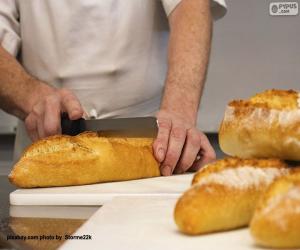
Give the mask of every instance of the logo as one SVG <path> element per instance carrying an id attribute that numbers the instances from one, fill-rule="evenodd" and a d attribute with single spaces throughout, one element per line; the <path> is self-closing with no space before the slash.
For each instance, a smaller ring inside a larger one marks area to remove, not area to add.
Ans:
<path id="1" fill-rule="evenodd" d="M 278 12 L 278 8 L 277 5 L 274 4 L 271 8 L 272 13 L 275 14 Z"/>
<path id="2" fill-rule="evenodd" d="M 269 6 L 269 14 L 272 16 L 294 16 L 298 15 L 299 11 L 298 10 L 298 2 L 271 2 Z"/>

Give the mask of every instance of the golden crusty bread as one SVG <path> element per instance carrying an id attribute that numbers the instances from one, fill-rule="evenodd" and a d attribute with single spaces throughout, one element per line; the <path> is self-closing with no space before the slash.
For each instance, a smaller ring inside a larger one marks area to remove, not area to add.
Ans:
<path id="1" fill-rule="evenodd" d="M 176 205 L 174 215 L 175 221 L 180 230 L 185 233 L 193 235 L 233 229 L 248 225 L 252 216 L 257 201 L 261 194 L 273 180 L 289 172 L 288 166 L 282 161 L 275 159 L 248 159 L 244 160 L 236 158 L 226 158 L 207 165 L 196 173 L 192 183 L 192 187 L 181 196 Z"/>
<path id="2" fill-rule="evenodd" d="M 281 248 L 300 248 L 300 170 L 287 176 L 280 178 L 273 183 L 262 196 L 258 204 L 250 225 L 250 230 L 252 235 L 257 243 L 257 244 L 268 247 Z"/>
<path id="3" fill-rule="evenodd" d="M 281 90 L 268 90 L 258 94 L 247 100 L 232 101 L 228 105 L 225 112 L 224 118 L 220 127 L 219 136 L 220 147 L 226 154 L 243 158 L 276 158 L 300 161 L 300 96 L 298 92 L 291 90 L 287 91 Z"/>
<path id="4" fill-rule="evenodd" d="M 97 133 L 87 132 L 76 136 L 57 135 L 33 143 L 24 153 L 20 160 L 17 162 L 9 176 L 10 181 L 17 186 L 25 188 L 38 187 L 63 186 L 88 184 L 104 182 L 135 179 L 158 176 L 160 175 L 159 166 L 152 153 L 152 143 L 153 139 L 147 138 L 121 138 L 101 137 Z"/>

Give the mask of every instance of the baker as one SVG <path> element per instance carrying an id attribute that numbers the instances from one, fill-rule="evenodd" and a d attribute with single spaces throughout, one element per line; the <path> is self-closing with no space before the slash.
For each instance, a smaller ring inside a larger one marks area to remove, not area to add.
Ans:
<path id="1" fill-rule="evenodd" d="M 185 172 L 189 169 L 195 170 L 215 158 L 215 153 L 207 138 L 196 126 L 198 108 L 206 74 L 211 42 L 212 18 L 218 18 L 225 14 L 225 0 L 107 0 L 103 1 L 95 0 L 46 0 L 42 1 L 0 0 L 0 108 L 19 118 L 15 146 L 15 156 L 18 157 L 26 146 L 32 141 L 61 132 L 60 117 L 62 112 L 67 112 L 71 121 L 84 116 L 89 118 L 130 117 L 156 115 L 159 126 L 158 135 L 153 145 L 154 155 L 161 164 L 161 174 L 166 175 Z"/>

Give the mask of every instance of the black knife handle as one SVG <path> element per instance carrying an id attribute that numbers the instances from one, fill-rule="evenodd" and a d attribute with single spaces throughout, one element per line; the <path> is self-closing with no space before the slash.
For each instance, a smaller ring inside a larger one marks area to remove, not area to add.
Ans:
<path id="1" fill-rule="evenodd" d="M 69 135 L 73 136 L 78 134 L 82 132 L 82 122 L 85 119 L 81 118 L 77 120 L 70 120 L 68 114 L 66 113 L 62 113 L 61 118 L 61 124 L 62 134 Z"/>

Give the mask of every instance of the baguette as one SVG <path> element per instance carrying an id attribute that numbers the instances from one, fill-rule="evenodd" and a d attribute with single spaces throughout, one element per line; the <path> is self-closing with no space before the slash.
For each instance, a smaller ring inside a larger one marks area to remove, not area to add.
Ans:
<path id="1" fill-rule="evenodd" d="M 117 138 L 105 137 L 99 136 L 97 133 L 87 132 L 76 136 L 57 135 L 38 141 L 30 146 L 24 153 L 20 160 L 17 162 L 9 176 L 11 183 L 19 187 L 25 188 L 40 187 L 64 186 L 90 184 L 95 183 L 127 180 L 158 176 L 160 175 L 159 166 L 152 153 L 152 143 L 153 139 L 147 138 Z"/>
<path id="2" fill-rule="evenodd" d="M 259 202 L 250 225 L 250 231 L 258 245 L 269 247 L 278 248 L 300 248 L 300 173 L 298 170 L 297 172 L 281 178 L 273 183 L 264 194 Z"/>
<path id="3" fill-rule="evenodd" d="M 236 158 L 227 158 L 205 166 L 194 177 L 191 188 L 180 197 L 176 205 L 174 213 L 175 222 L 180 230 L 184 233 L 192 235 L 202 234 L 233 229 L 248 225 L 253 214 L 257 200 L 261 194 L 274 179 L 289 172 L 288 166 L 282 161 L 275 159 L 263 159 L 259 160 L 253 159 L 248 159 L 244 160 Z"/>
<path id="4" fill-rule="evenodd" d="M 300 157 L 300 94 L 292 90 L 287 91 L 281 90 L 268 90 L 258 94 L 247 100 L 232 101 L 228 105 L 225 112 L 224 118 L 220 127 L 219 136 L 219 140 L 220 146 L 223 152 L 229 155 L 244 158 L 276 158 L 299 161 Z"/>

